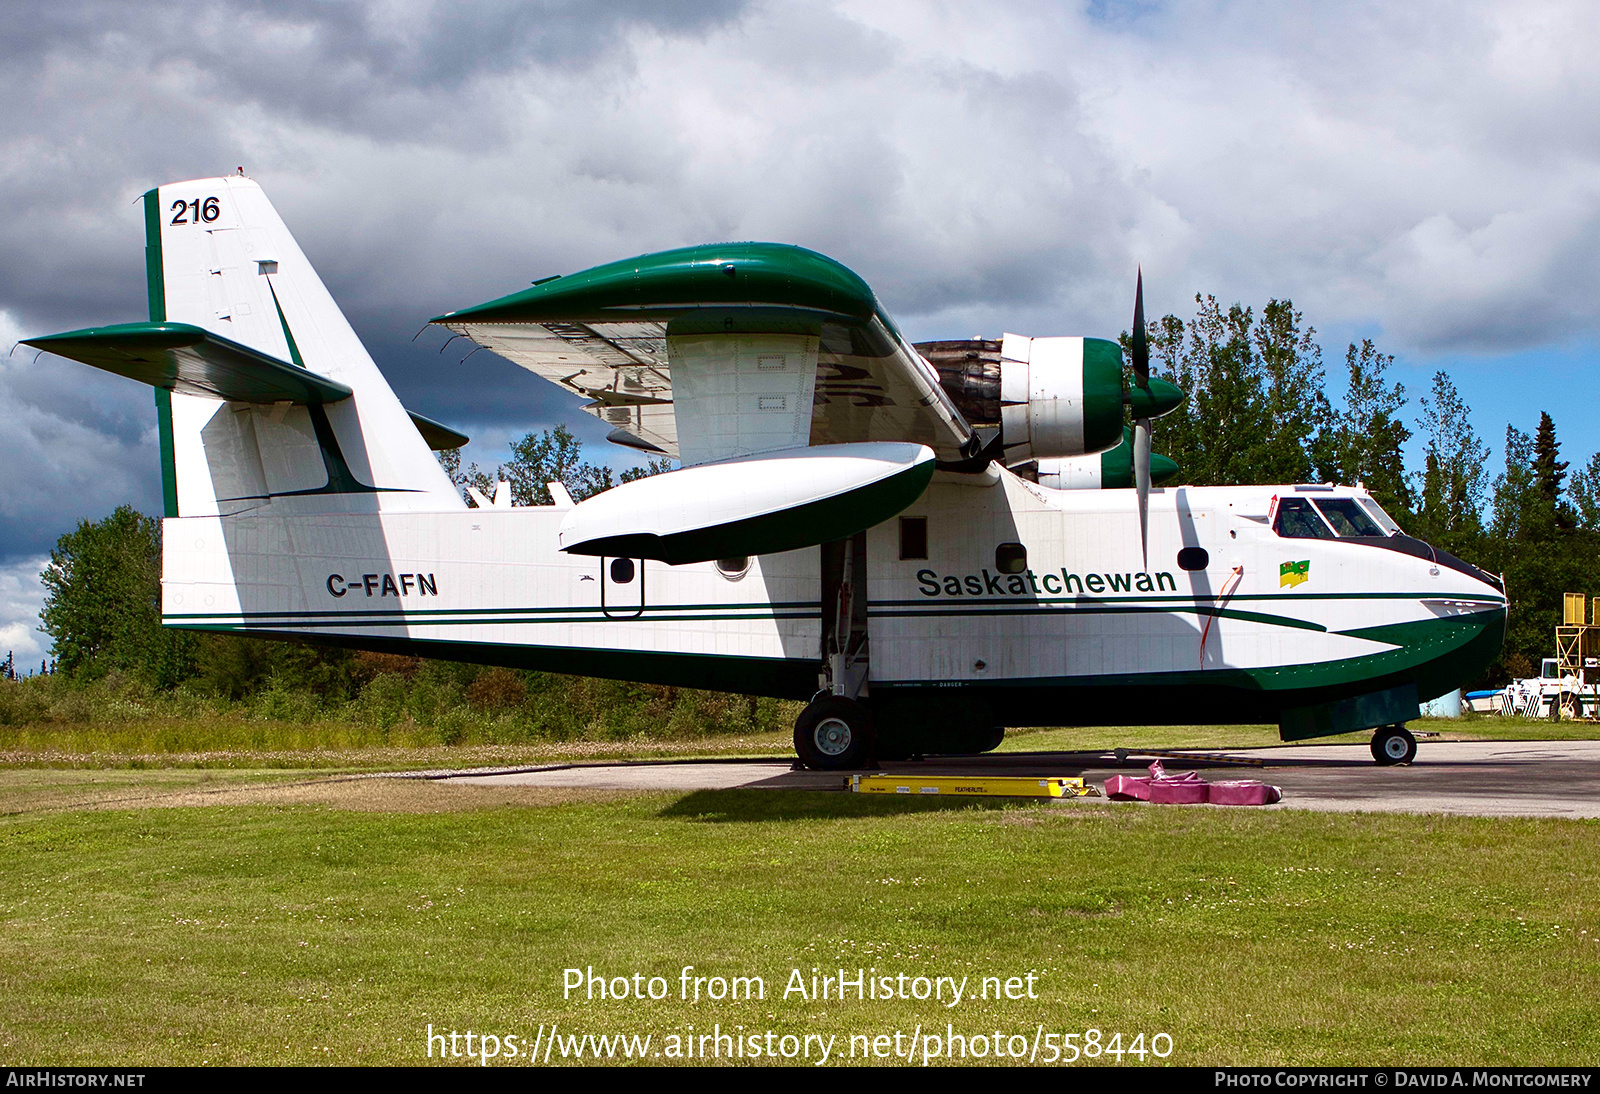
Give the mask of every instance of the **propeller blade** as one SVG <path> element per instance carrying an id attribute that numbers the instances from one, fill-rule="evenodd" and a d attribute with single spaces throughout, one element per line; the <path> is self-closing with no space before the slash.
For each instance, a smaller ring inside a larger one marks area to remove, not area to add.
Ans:
<path id="1" fill-rule="evenodd" d="M 1142 266 L 1138 271 L 1136 286 L 1136 299 L 1131 340 L 1130 355 L 1135 383 L 1142 388 L 1149 388 L 1149 356 L 1142 293 Z"/>
<path id="2" fill-rule="evenodd" d="M 1144 569 L 1148 571 L 1148 500 L 1151 483 L 1151 444 L 1152 424 L 1148 418 L 1140 418 L 1135 423 L 1133 441 L 1133 458 L 1135 486 L 1137 490 Z"/>

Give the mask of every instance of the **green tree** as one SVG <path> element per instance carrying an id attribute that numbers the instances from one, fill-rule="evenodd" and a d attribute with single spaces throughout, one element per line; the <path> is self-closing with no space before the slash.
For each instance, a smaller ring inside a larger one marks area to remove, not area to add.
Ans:
<path id="1" fill-rule="evenodd" d="M 650 460 L 645 467 L 625 470 L 618 481 L 610 467 L 582 461 L 583 442 L 572 433 L 564 423 L 537 434 L 530 432 L 511 445 L 511 459 L 497 467 L 493 477 L 474 463 L 464 472 L 460 470 L 459 450 L 455 451 L 453 464 L 441 453 L 440 461 L 457 485 L 462 487 L 473 486 L 489 497 L 493 497 L 499 480 L 510 483 L 513 503 L 518 506 L 555 504 L 546 484 L 555 481 L 561 482 L 577 502 L 611 488 L 619 481 L 626 482 L 672 470 L 674 465 L 670 459 Z"/>
<path id="2" fill-rule="evenodd" d="M 1495 478 L 1491 506 L 1491 531 L 1494 538 L 1503 543 L 1522 538 L 1524 530 L 1528 525 L 1525 512 L 1531 499 L 1533 479 L 1531 437 L 1508 423 L 1506 432 L 1504 470 Z"/>
<path id="3" fill-rule="evenodd" d="M 1224 313 L 1211 296 L 1200 301 L 1201 308 L 1189 328 L 1187 351 L 1196 380 L 1196 389 L 1189 394 L 1195 417 L 1202 426 L 1196 438 L 1196 483 L 1227 485 L 1259 481 L 1254 448 L 1271 426 L 1265 416 L 1259 375 L 1255 369 L 1249 336 L 1253 313 L 1236 303 Z"/>
<path id="4" fill-rule="evenodd" d="M 1269 300 L 1252 335 L 1262 386 L 1262 409 L 1266 426 L 1257 443 L 1254 462 L 1257 481 L 1292 483 L 1307 481 L 1312 475 L 1314 439 L 1324 431 L 1331 414 L 1324 390 L 1322 356 L 1312 327 L 1302 327 L 1303 318 L 1290 301 Z"/>
<path id="5" fill-rule="evenodd" d="M 465 473 L 461 468 L 461 451 L 459 447 L 453 449 L 439 450 L 435 452 L 436 459 L 451 481 L 458 488 L 462 488 L 466 483 Z"/>
<path id="6" fill-rule="evenodd" d="M 1543 412 L 1534 438 L 1532 468 L 1534 494 L 1529 518 L 1536 521 L 1541 536 L 1572 530 L 1577 526 L 1571 507 L 1562 498 L 1563 484 L 1569 464 L 1559 460 L 1559 443 L 1556 439 L 1554 423 L 1548 412 Z"/>
<path id="7" fill-rule="evenodd" d="M 349 649 L 296 642 L 273 641 L 226 634 L 199 635 L 194 681 L 199 690 L 236 700 L 246 698 L 274 687 L 314 696 L 321 702 L 335 702 L 349 698 L 357 691 L 358 655 Z"/>
<path id="8" fill-rule="evenodd" d="M 670 458 L 664 457 L 660 459 L 649 459 L 644 466 L 631 468 L 624 470 L 619 477 L 621 483 L 625 483 L 669 472 L 675 469 L 673 463 Z"/>
<path id="9" fill-rule="evenodd" d="M 1150 325 L 1147 332 L 1152 354 L 1152 371 L 1181 387 L 1189 396 L 1182 407 L 1157 422 L 1156 448 L 1178 462 L 1184 482 L 1206 485 L 1307 481 L 1312 469 L 1312 444 L 1327 416 L 1320 350 L 1310 329 L 1289 301 L 1269 300 L 1258 324 L 1251 309 L 1236 303 L 1224 311 L 1214 297 L 1197 295 L 1195 319 L 1187 323 L 1171 314 Z"/>
<path id="10" fill-rule="evenodd" d="M 1346 356 L 1348 379 L 1344 411 L 1331 415 L 1314 445 L 1318 455 L 1318 472 L 1325 480 L 1345 484 L 1362 483 L 1389 513 L 1405 524 L 1413 512 L 1412 496 L 1403 462 L 1402 445 L 1412 434 L 1397 415 L 1406 402 L 1403 385 L 1387 383 L 1386 372 L 1393 362 L 1393 356 L 1379 353 L 1371 340 L 1349 345 Z"/>
<path id="11" fill-rule="evenodd" d="M 581 461 L 583 442 L 572 434 L 564 423 L 537 435 L 530 432 L 511 446 L 512 458 L 504 468 L 504 476 L 511 484 L 514 503 L 520 505 L 549 505 L 555 503 L 546 486 L 551 481 L 561 482 L 577 502 L 614 486 L 612 468 Z"/>
<path id="12" fill-rule="evenodd" d="M 1445 371 L 1435 373 L 1431 395 L 1419 400 L 1423 413 L 1419 422 L 1428 438 L 1418 498 L 1416 533 L 1424 539 L 1458 555 L 1475 552 L 1483 535 L 1482 510 L 1488 447 L 1480 441 L 1472 427 L 1468 410 Z"/>
<path id="13" fill-rule="evenodd" d="M 1495 481 L 1490 534 L 1484 541 L 1485 565 L 1504 574 L 1510 608 L 1506 644 L 1499 665 L 1490 671 L 1495 678 L 1531 675 L 1541 658 L 1554 654 L 1554 629 L 1562 620 L 1562 593 L 1575 592 L 1591 598 L 1600 593 L 1600 578 L 1595 577 L 1592 560 L 1600 546 L 1600 535 L 1577 528 L 1578 518 L 1561 494 L 1567 466 L 1560 458 L 1554 422 L 1544 413 L 1534 437 L 1508 425 L 1505 470 Z"/>
<path id="14" fill-rule="evenodd" d="M 1578 528 L 1587 531 L 1600 531 L 1600 453 L 1595 453 L 1581 470 L 1572 474 L 1569 492 L 1574 508 Z"/>
<path id="15" fill-rule="evenodd" d="M 156 688 L 171 688 L 193 672 L 195 648 L 194 635 L 161 627 L 159 606 L 161 544 L 160 523 L 124 505 L 100 522 L 81 521 L 77 529 L 60 537 L 40 578 L 46 592 L 39 628 L 52 637 L 59 670 L 83 678 L 96 678 L 120 669 Z"/>
<path id="16" fill-rule="evenodd" d="M 1186 327 L 1184 321 L 1170 314 L 1148 324 L 1147 335 L 1152 373 L 1169 380 L 1185 392 L 1187 397 L 1179 407 L 1155 422 L 1154 448 L 1178 462 L 1182 482 L 1203 485 L 1208 484 L 1199 465 L 1203 442 L 1203 429 L 1196 407 L 1200 382 L 1195 365 L 1186 352 Z M 1130 339 L 1125 335 L 1122 340 L 1125 354 L 1130 346 Z"/>

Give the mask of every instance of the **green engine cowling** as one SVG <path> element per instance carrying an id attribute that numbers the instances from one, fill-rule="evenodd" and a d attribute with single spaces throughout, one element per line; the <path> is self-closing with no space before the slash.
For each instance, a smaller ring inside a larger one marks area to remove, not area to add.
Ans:
<path id="1" fill-rule="evenodd" d="M 1135 487 L 1132 429 L 1124 426 L 1122 442 L 1103 453 L 1085 456 L 1038 461 L 1036 480 L 1040 485 L 1056 489 L 1126 489 Z M 1179 468 L 1175 461 L 1158 453 L 1151 453 L 1151 484 L 1161 486 L 1177 477 Z"/>

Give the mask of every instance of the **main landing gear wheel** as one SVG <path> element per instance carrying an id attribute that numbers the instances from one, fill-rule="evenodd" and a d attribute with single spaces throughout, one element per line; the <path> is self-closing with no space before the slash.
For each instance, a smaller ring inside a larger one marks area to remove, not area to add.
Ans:
<path id="1" fill-rule="evenodd" d="M 794 736 L 795 747 L 803 766 L 815 770 L 840 770 L 857 769 L 871 765 L 875 755 L 875 741 L 870 716 L 862 704 L 840 696 L 828 695 L 815 700 L 804 709 L 796 721 Z"/>
<path id="2" fill-rule="evenodd" d="M 1417 745 L 1414 736 L 1402 725 L 1393 725 L 1380 729 L 1375 733 L 1370 746 L 1375 761 L 1380 765 L 1389 766 L 1410 764 L 1416 757 Z"/>

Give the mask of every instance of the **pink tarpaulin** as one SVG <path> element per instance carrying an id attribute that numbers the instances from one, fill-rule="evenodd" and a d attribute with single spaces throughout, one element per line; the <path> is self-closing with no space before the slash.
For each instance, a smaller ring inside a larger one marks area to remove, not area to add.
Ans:
<path id="1" fill-rule="evenodd" d="M 1150 796 L 1150 785 L 1152 780 L 1148 777 L 1136 776 L 1114 775 L 1106 781 L 1104 791 L 1107 797 L 1116 800 L 1131 800 L 1148 801 Z"/>
<path id="2" fill-rule="evenodd" d="M 1150 775 L 1146 776 L 1115 775 L 1106 780 L 1104 791 L 1107 797 L 1114 800 L 1137 800 L 1160 804 L 1262 805 L 1275 803 L 1282 800 L 1281 788 L 1253 780 L 1233 780 L 1209 783 L 1193 770 L 1176 775 L 1168 775 L 1159 759 L 1149 766 Z"/>
<path id="3" fill-rule="evenodd" d="M 1189 779 L 1171 777 L 1157 778 L 1152 781 L 1149 801 L 1156 804 L 1199 804 L 1209 802 L 1209 785 L 1197 775 Z"/>
<path id="4" fill-rule="evenodd" d="M 1260 805 L 1277 803 L 1282 800 L 1282 792 L 1279 787 L 1252 780 L 1219 781 L 1210 785 L 1208 801 L 1212 804 L 1225 805 Z"/>

